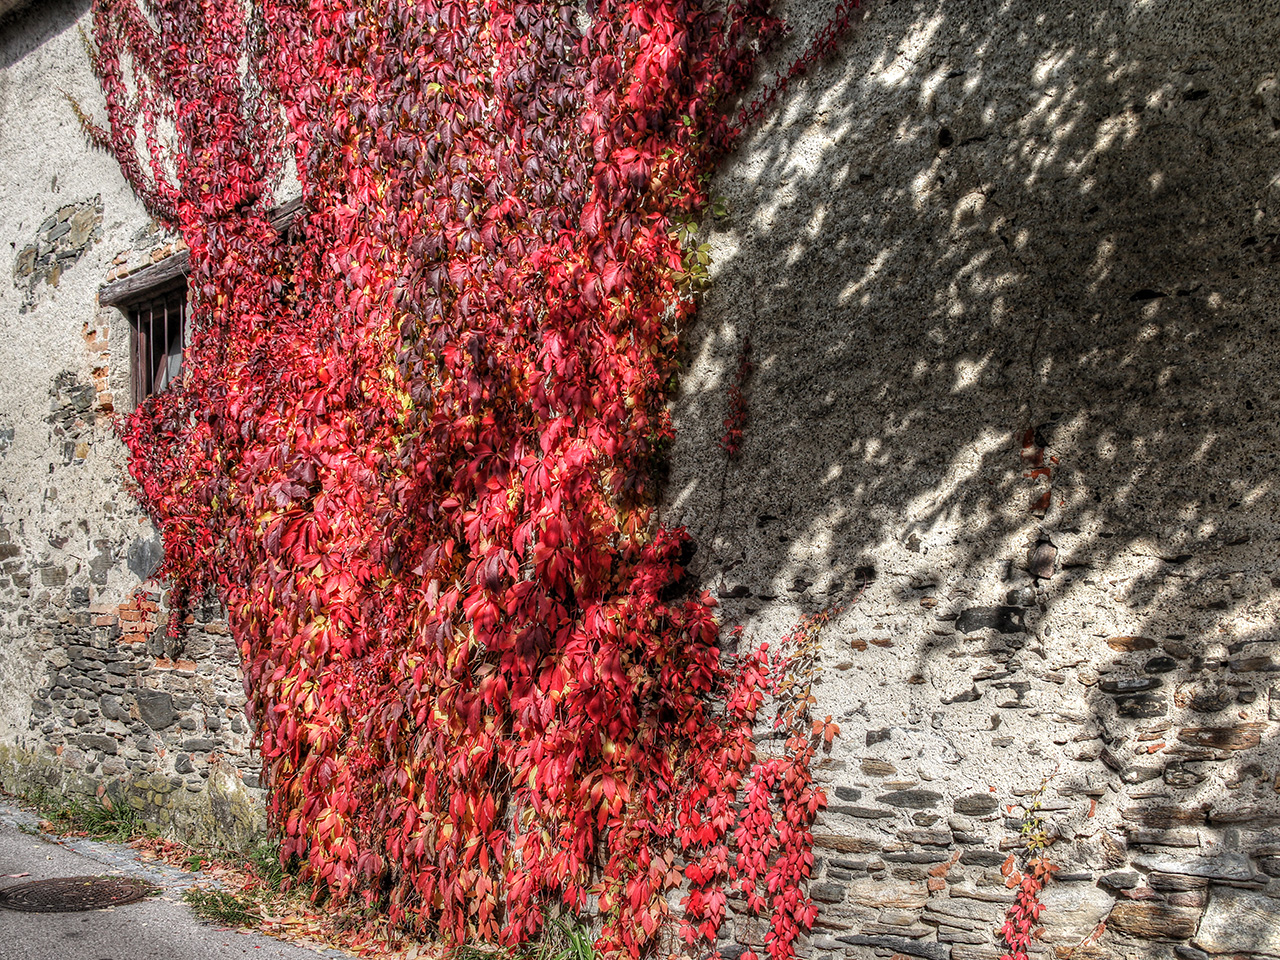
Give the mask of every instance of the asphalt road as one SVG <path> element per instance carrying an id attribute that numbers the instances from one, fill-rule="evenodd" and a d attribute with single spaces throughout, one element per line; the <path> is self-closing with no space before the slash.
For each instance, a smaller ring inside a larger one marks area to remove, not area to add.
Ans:
<path id="1" fill-rule="evenodd" d="M 140 877 L 163 889 L 155 898 L 100 910 L 65 913 L 27 913 L 0 908 L 0 960 L 229 960 L 233 958 L 256 958 L 260 960 L 312 960 L 347 956 L 335 951 L 318 952 L 257 934 L 245 934 L 199 921 L 181 898 L 181 891 L 192 883 L 193 876 L 176 869 L 138 862 L 128 847 L 82 840 L 63 844 L 23 832 L 18 825 L 35 823 L 35 818 L 0 801 L 0 887 L 59 877 L 112 875 Z M 30 874 L 16 879 L 12 874 Z"/>

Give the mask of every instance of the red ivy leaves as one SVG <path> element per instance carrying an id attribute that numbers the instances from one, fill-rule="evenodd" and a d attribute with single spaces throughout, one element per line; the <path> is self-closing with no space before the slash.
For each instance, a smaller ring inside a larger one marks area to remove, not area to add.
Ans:
<path id="1" fill-rule="evenodd" d="M 1015 899 L 1008 910 L 1000 933 L 1009 951 L 1002 955 L 1001 960 L 1027 960 L 1031 941 L 1040 937 L 1038 918 L 1044 907 L 1039 898 L 1044 885 L 1058 868 L 1043 856 L 1034 857 L 1028 861 L 1026 873 L 1021 873 L 1014 869 L 1012 854 L 1002 867 L 1002 872 L 1006 877 L 1006 884 L 1016 889 Z"/>
<path id="2" fill-rule="evenodd" d="M 768 952 L 785 958 L 816 910 L 802 892 L 812 861 L 809 826 L 823 799 L 809 778 L 808 702 L 790 710 L 785 754 L 757 757 L 750 728 L 784 666 L 760 651 L 729 670 L 720 658 L 710 596 L 672 600 L 685 533 L 659 528 L 652 510 L 651 460 L 671 429 L 665 405 L 679 325 L 693 307 L 676 289 L 683 256 L 673 227 L 703 209 L 705 176 L 730 133 L 723 110 L 751 72 L 753 41 L 775 29 L 759 0 L 718 5 L 678 0 L 605 2 L 582 24 L 578 6 L 497 0 L 388 0 L 375 8 L 347 1 L 264 0 L 247 15 L 238 0 L 96 0 L 94 40 L 111 130 L 92 128 L 150 207 L 180 230 L 190 249 L 193 334 L 184 384 L 139 408 L 125 429 L 133 474 L 166 539 L 166 572 L 180 589 L 217 588 L 239 645 L 284 857 L 302 856 L 309 875 L 338 898 L 360 896 L 410 927 L 512 943 L 535 935 L 552 900 L 582 910 L 596 896 L 605 948 L 635 956 L 647 950 L 668 918 L 667 890 L 687 879 L 687 935 L 714 938 L 733 888 L 773 919 Z M 287 154 L 302 186 L 302 212 L 283 235 L 271 224 L 272 188 Z"/>

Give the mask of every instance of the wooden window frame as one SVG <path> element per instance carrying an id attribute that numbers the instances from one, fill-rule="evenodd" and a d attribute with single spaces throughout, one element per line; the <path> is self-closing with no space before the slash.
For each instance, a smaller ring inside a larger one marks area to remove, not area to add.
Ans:
<path id="1" fill-rule="evenodd" d="M 181 378 L 182 358 L 189 341 L 187 290 L 185 280 L 180 278 L 152 290 L 143 298 L 127 306 L 130 325 L 130 364 L 132 397 L 135 408 L 149 397 L 164 391 Z"/>
<path id="2" fill-rule="evenodd" d="M 167 368 L 173 337 L 168 329 L 175 311 L 179 350 L 185 349 L 188 342 L 187 276 L 188 254 L 182 251 L 119 280 L 105 285 L 99 289 L 99 306 L 117 308 L 128 316 L 130 327 L 130 392 L 134 408 L 157 392 L 156 381 L 161 380 L 161 391 L 176 379 L 180 369 L 165 374 L 157 365 L 162 362 Z M 158 355 L 156 349 L 157 318 L 159 323 L 161 341 Z"/>

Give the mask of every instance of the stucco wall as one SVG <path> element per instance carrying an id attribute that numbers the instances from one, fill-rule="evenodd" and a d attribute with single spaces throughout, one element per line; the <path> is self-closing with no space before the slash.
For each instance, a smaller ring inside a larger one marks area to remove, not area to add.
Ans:
<path id="1" fill-rule="evenodd" d="M 95 306 L 102 283 L 172 251 L 174 244 L 155 229 L 108 155 L 90 150 L 64 93 L 91 109 L 101 101 L 76 26 L 86 22 L 87 2 L 57 2 L 21 8 L 0 21 L 0 234 L 11 266 L 0 283 L 0 785 L 25 792 L 38 786 L 92 791 L 105 784 L 154 824 L 202 839 L 238 844 L 263 821 L 234 650 L 216 609 L 197 611 L 181 643 L 166 643 L 163 586 L 145 580 L 159 558 L 159 536 L 124 488 L 123 449 L 112 429 L 112 418 L 129 408 L 129 335 L 125 314 Z"/>
<path id="2" fill-rule="evenodd" d="M 1061 878 L 1045 895 L 1046 948 L 1061 957 L 1278 956 L 1280 848 L 1280 658 L 1277 647 L 1280 294 L 1276 267 L 1280 229 L 1280 3 L 899 1 L 873 3 L 836 55 L 795 85 L 714 181 L 729 213 L 707 227 L 716 280 L 690 338 L 664 520 L 688 526 L 700 544 L 694 570 L 752 642 L 779 638 L 805 613 L 842 608 L 824 635 L 815 716 L 839 723 L 840 733 L 818 767 L 832 803 L 817 827 L 819 925 L 810 948 L 820 957 L 991 958 L 1009 898 L 999 867 L 1018 848 L 1021 811 L 1049 776 L 1042 807 Z M 731 463 L 718 444 L 743 341 L 750 336 L 753 363 L 742 457 Z M 784 68 L 827 15 L 818 3 L 792 6 L 797 30 L 775 64 Z"/>

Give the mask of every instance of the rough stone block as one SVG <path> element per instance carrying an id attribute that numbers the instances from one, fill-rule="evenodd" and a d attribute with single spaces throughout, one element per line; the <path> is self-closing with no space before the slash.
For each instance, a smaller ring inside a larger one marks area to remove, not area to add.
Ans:
<path id="1" fill-rule="evenodd" d="M 1161 687 L 1161 681 L 1155 677 L 1147 676 L 1145 677 L 1135 677 L 1101 681 L 1098 686 L 1102 692 L 1114 695 L 1136 693 L 1155 689 Z"/>
<path id="2" fill-rule="evenodd" d="M 815 833 L 812 838 L 815 847 L 846 853 L 864 854 L 878 852 L 880 848 L 880 843 L 865 839 L 833 834 L 823 834 Z"/>
<path id="3" fill-rule="evenodd" d="M 932 791 L 917 789 L 908 789 L 889 792 L 876 798 L 878 802 L 885 803 L 892 806 L 903 807 L 910 809 L 934 809 L 942 799 L 942 794 Z"/>
<path id="4" fill-rule="evenodd" d="M 146 580 L 154 574 L 163 560 L 163 546 L 159 538 L 137 538 L 131 542 L 127 550 L 126 558 L 129 569 L 141 580 Z"/>
<path id="5" fill-rule="evenodd" d="M 1144 804 L 1123 809 L 1121 815 L 1123 819 L 1149 828 L 1164 829 L 1179 827 L 1205 825 L 1207 818 L 1206 811 L 1200 807 L 1148 806 Z"/>
<path id="6" fill-rule="evenodd" d="M 1114 896 L 1101 888 L 1078 885 L 1050 885 L 1045 888 L 1040 897 L 1044 909 L 1040 917 L 1040 923 L 1045 928 L 1044 941 L 1050 944 L 1068 946 L 1078 944 L 1095 930 L 1098 923 L 1105 919 L 1115 903 Z"/>
<path id="7" fill-rule="evenodd" d="M 1226 887 L 1214 887 L 1211 892 L 1209 902 L 1193 941 L 1193 945 L 1212 954 L 1238 952 L 1269 957 L 1280 957 L 1280 901 L 1258 893 Z"/>
<path id="8" fill-rule="evenodd" d="M 951 948 L 944 944 L 911 939 L 905 937 L 886 935 L 856 935 L 843 935 L 837 938 L 841 942 L 850 945 L 876 947 L 927 960 L 952 960 Z"/>
<path id="9" fill-rule="evenodd" d="M 1126 871 L 1117 871 L 1104 875 L 1098 879 L 1099 886 L 1112 890 L 1128 890 L 1138 886 L 1141 879 L 1136 871 L 1130 870 Z"/>
<path id="10" fill-rule="evenodd" d="M 155 691 L 138 689 L 133 692 L 137 702 L 141 719 L 150 727 L 155 730 L 164 729 L 173 724 L 178 717 L 174 708 L 173 699 L 169 694 L 162 691 Z"/>
<path id="11" fill-rule="evenodd" d="M 77 744 L 87 750 L 98 750 L 113 755 L 117 752 L 118 746 L 117 742 L 114 738 L 98 734 L 82 734 L 77 739 Z"/>
<path id="12" fill-rule="evenodd" d="M 1175 891 L 1201 890 L 1208 885 L 1208 879 L 1185 873 L 1171 873 L 1161 870 L 1148 868 L 1147 879 L 1148 886 L 1155 890 L 1163 892 Z M 1146 861 L 1151 864 L 1151 859 Z"/>
<path id="13" fill-rule="evenodd" d="M 1261 736 L 1267 726 L 1262 723 L 1242 723 L 1231 727 L 1191 727 L 1180 730 L 1178 736 L 1179 741 L 1195 746 L 1217 750 L 1238 751 L 1257 747 L 1261 741 Z"/>
<path id="14" fill-rule="evenodd" d="M 1191 908 L 1177 907 L 1154 901 L 1121 901 L 1115 905 L 1106 921 L 1109 928 L 1143 940 L 1185 940 L 1195 935 L 1201 911 Z"/>
<path id="15" fill-rule="evenodd" d="M 975 793 L 957 798 L 954 803 L 954 809 L 957 814 L 975 817 L 981 817 L 993 814 L 997 811 L 999 804 L 997 798 L 990 794 Z"/>
<path id="16" fill-rule="evenodd" d="M 1118 716 L 1137 719 L 1149 719 L 1163 716 L 1167 713 L 1168 705 L 1166 696 L 1158 694 L 1146 693 L 1116 695 L 1116 702 Z"/>
<path id="17" fill-rule="evenodd" d="M 896 817 L 896 813 L 891 810 L 854 805 L 834 805 L 828 807 L 825 813 L 829 816 L 837 816 L 848 817 L 861 820 L 890 819 Z"/>
<path id="18" fill-rule="evenodd" d="M 937 938 L 940 943 L 952 944 L 961 943 L 974 945 L 990 943 L 992 939 L 992 932 L 984 929 L 969 930 L 951 926 L 939 926 L 937 933 Z"/>
<path id="19" fill-rule="evenodd" d="M 1179 684 L 1174 693 L 1174 704 L 1180 708 L 1202 713 L 1214 713 L 1226 709 L 1235 701 L 1235 690 L 1225 685 L 1214 682 L 1195 681 Z"/>

